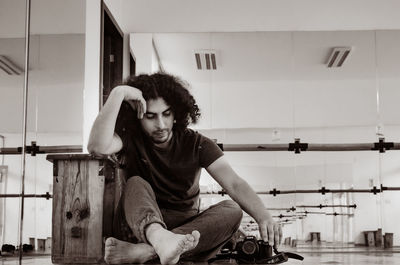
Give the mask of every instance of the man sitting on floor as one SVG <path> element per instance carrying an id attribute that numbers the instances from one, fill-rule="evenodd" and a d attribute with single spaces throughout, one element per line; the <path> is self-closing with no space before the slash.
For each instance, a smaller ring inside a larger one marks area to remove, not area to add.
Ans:
<path id="1" fill-rule="evenodd" d="M 129 177 L 117 210 L 114 232 L 115 236 L 107 239 L 105 243 L 105 261 L 110 264 L 127 263 L 143 263 L 158 257 L 162 264 L 176 264 L 180 259 L 185 260 L 205 261 L 215 256 L 223 245 L 229 241 L 240 225 L 243 209 L 257 221 L 262 239 L 276 245 L 281 241 L 281 228 L 272 218 L 257 195 L 247 183 L 236 174 L 227 161 L 219 147 L 212 140 L 186 127 L 191 123 L 196 123 L 200 115 L 199 108 L 183 82 L 176 77 L 162 73 L 131 77 L 125 85 L 118 86 L 113 89 L 95 121 L 91 131 L 88 148 L 91 153 L 102 154 L 121 153 L 127 160 L 126 170 Z M 199 212 L 199 180 L 202 167 L 206 169 L 211 176 L 215 179 L 233 200 L 226 200 L 212 206 L 203 212 Z"/>

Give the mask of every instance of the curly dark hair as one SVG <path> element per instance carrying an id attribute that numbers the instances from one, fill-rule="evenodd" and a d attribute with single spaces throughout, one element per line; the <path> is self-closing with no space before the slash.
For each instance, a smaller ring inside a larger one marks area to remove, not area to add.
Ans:
<path id="1" fill-rule="evenodd" d="M 136 88 L 142 91 L 143 96 L 146 101 L 159 98 L 160 96 L 170 106 L 176 121 L 173 128 L 175 130 L 182 130 L 186 129 L 188 125 L 192 123 L 195 124 L 198 120 L 201 114 L 198 106 L 195 100 L 186 87 L 188 87 L 188 84 L 177 77 L 166 73 L 157 73 L 149 75 L 145 74 L 129 77 L 125 84 Z M 130 119 L 136 117 L 136 113 L 133 113 L 132 108 L 125 106 L 129 104 L 125 104 L 124 108 L 125 108 L 125 115 L 121 113 L 124 116 L 128 114 L 126 118 Z M 129 115 L 127 111 L 131 112 Z"/>

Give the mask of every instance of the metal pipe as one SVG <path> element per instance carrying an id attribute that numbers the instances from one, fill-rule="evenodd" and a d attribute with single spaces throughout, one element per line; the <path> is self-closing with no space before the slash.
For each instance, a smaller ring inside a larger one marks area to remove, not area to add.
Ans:
<path id="1" fill-rule="evenodd" d="M 4 148 L 5 146 L 5 136 L 1 135 L 0 136 L 1 140 L 2 138 L 2 147 L 0 148 Z M 4 165 L 4 153 L 2 156 L 2 161 L 1 165 Z M 0 153 L 1 155 L 1 151 Z"/>
<path id="2" fill-rule="evenodd" d="M 39 148 L 39 152 L 44 153 L 82 153 L 83 147 L 82 149 L 82 145 L 64 145 L 62 146 L 40 146 Z"/>
<path id="3" fill-rule="evenodd" d="M 38 146 L 38 149 L 36 153 L 65 153 L 82 153 L 82 145 L 63 145 L 61 146 Z M 0 154 L 7 155 L 18 155 L 22 153 L 22 148 L 20 147 L 15 147 L 11 148 L 0 148 Z"/>
<path id="4" fill-rule="evenodd" d="M 49 199 L 54 197 L 50 194 L 24 194 L 23 197 L 28 198 L 44 198 Z M 0 194 L 0 198 L 17 198 L 22 197 L 22 194 Z"/>
<path id="5" fill-rule="evenodd" d="M 355 143 L 353 144 L 308 144 L 307 151 L 370 151 L 374 151 L 375 145 L 374 143 Z M 223 151 L 289 151 L 289 144 L 227 144 L 223 144 Z M 38 146 L 39 153 L 56 153 L 69 152 L 73 153 L 75 152 L 82 153 L 82 145 L 64 145 L 62 146 Z M 5 154 L 10 155 L 17 154 L 21 154 L 21 147 L 8 148 L 0 148 L 0 154 Z M 400 150 L 400 143 L 393 143 L 393 147 L 387 150 Z"/>
<path id="6" fill-rule="evenodd" d="M 325 188 L 317 190 L 276 190 L 276 189 L 268 191 L 262 192 L 256 192 L 257 194 L 272 195 L 287 194 L 308 193 L 319 193 L 323 194 L 328 193 L 375 193 L 373 194 L 379 193 L 385 191 L 396 191 L 400 190 L 400 187 L 386 187 L 386 186 L 381 188 L 367 189 L 325 189 Z M 223 195 L 227 194 L 226 191 L 222 190 L 223 191 L 213 192 L 200 192 L 200 194 L 205 195 Z"/>
<path id="7" fill-rule="evenodd" d="M 381 190 L 386 191 L 384 190 L 393 191 L 399 191 L 400 189 L 400 187 L 383 187 L 383 189 Z"/>
<path id="8" fill-rule="evenodd" d="M 378 151 L 374 150 L 375 146 L 375 143 L 358 143 L 336 144 L 328 144 L 312 143 L 308 143 L 306 151 Z M 223 144 L 223 150 L 226 151 L 289 151 L 289 144 Z M 400 150 L 400 143 L 393 143 L 393 146 L 389 150 Z"/>
<path id="9" fill-rule="evenodd" d="M 24 208 L 24 203 L 25 181 L 25 177 L 26 155 L 26 142 L 27 120 L 27 102 L 28 92 L 29 68 L 29 64 L 30 32 L 30 20 L 31 2 L 30 0 L 26 0 L 26 6 L 25 41 L 25 64 L 24 79 L 23 102 L 23 121 L 22 144 L 23 142 L 21 165 L 21 194 L 22 196 L 20 200 L 21 201 L 20 206 L 20 213 L 19 236 L 19 264 L 22 265 L 22 244 L 23 230 Z"/>
<path id="10" fill-rule="evenodd" d="M 350 205 L 325 205 L 319 204 L 321 205 L 299 205 L 295 207 L 302 208 L 325 208 L 327 207 L 332 208 L 330 207 L 334 208 L 336 207 L 351 208 L 356 208 L 357 206 L 356 204 Z"/>
<path id="11" fill-rule="evenodd" d="M 371 193 L 371 189 L 328 189 L 323 193 Z M 277 189 L 276 194 L 276 195 L 281 194 L 288 194 L 307 193 L 322 193 L 322 191 L 320 190 L 284 190 L 278 191 Z M 256 192 L 259 194 L 269 194 L 273 195 L 274 193 L 273 189 L 272 191 L 260 192 Z"/>
<path id="12" fill-rule="evenodd" d="M 2 202 L 3 213 L 2 216 L 2 232 L 1 230 L 2 239 L 0 243 L 1 245 L 5 245 L 4 244 L 6 229 L 6 200 L 5 198 Z M 5 193 L 7 192 L 7 178 L 5 178 L 4 181 L 4 188 L 3 186 L 4 191 L 1 191 Z M 1 135 L 0 134 L 0 138 L 2 139 L 2 148 L 6 147 L 5 146 L 5 136 Z M 4 166 L 5 156 L 3 153 L 2 157 L 2 161 L 1 165 Z M 1 170 L 0 175 L 0 179 L 3 180 L 3 173 Z"/>

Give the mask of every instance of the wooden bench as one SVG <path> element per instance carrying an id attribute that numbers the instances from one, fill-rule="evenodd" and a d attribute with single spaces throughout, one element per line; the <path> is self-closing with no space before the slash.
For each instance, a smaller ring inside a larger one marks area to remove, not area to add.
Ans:
<path id="1" fill-rule="evenodd" d="M 123 170 L 119 169 L 117 161 L 104 157 L 85 154 L 68 154 L 64 155 L 48 155 L 46 159 L 53 163 L 53 179 L 52 234 L 52 262 L 60 264 L 83 263 L 103 263 L 104 251 L 104 239 L 112 235 L 114 213 L 119 201 L 125 181 Z"/>

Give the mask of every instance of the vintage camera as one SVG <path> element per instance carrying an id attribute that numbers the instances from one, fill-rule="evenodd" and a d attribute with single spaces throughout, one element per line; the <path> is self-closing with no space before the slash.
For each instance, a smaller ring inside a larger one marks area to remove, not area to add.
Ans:
<path id="1" fill-rule="evenodd" d="M 267 259 L 272 257 L 272 246 L 269 245 L 268 242 L 264 242 L 263 240 L 258 240 L 253 236 L 247 236 L 243 241 L 239 242 L 237 242 L 235 250 L 236 250 L 238 257 L 248 260 L 253 260 Z"/>

